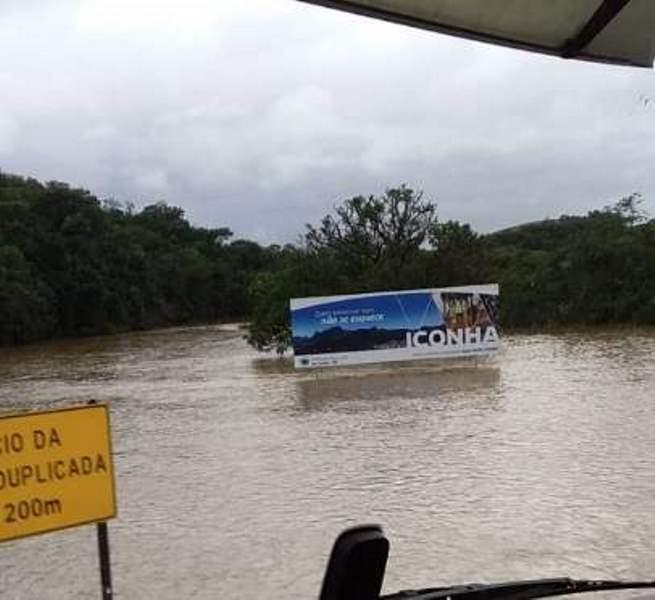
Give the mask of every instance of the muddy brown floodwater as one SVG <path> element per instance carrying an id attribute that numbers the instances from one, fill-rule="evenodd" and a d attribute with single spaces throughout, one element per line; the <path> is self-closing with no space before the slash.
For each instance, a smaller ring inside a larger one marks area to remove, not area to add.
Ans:
<path id="1" fill-rule="evenodd" d="M 363 522 L 381 522 L 393 542 L 385 590 L 461 582 L 557 576 L 655 578 L 655 332 L 607 331 L 506 337 L 501 353 L 492 361 L 473 366 L 429 364 L 295 373 L 287 362 L 259 358 L 244 342 L 236 326 L 186 328 L 36 345 L 0 352 L 0 410 L 53 407 L 95 399 L 111 405 L 120 516 L 109 527 L 116 598 L 129 599 L 316 598 L 332 540 L 343 527 Z M 0 592 L 3 599 L 99 598 L 95 529 L 88 526 L 0 545 Z"/>

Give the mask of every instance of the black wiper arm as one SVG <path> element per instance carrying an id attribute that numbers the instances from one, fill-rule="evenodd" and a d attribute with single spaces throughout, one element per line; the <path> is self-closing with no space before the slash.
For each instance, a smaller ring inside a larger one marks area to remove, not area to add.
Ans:
<path id="1" fill-rule="evenodd" d="M 655 588 L 655 581 L 623 581 L 601 580 L 577 580 L 566 578 L 557 578 L 492 584 L 472 584 L 448 587 L 404 591 L 380 597 L 380 600 L 443 600 L 447 599 L 486 600 L 527 600 L 555 596 L 612 590 L 622 590 L 646 588 Z"/>

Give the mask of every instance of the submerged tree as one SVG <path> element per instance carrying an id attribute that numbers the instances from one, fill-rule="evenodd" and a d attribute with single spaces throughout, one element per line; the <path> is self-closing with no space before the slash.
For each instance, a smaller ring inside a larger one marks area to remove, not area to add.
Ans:
<path id="1" fill-rule="evenodd" d="M 306 225 L 305 246 L 309 252 L 331 256 L 346 273 L 358 276 L 376 270 L 385 265 L 401 270 L 418 251 L 426 240 L 431 228 L 436 222 L 434 204 L 423 199 L 423 194 L 403 185 L 397 188 L 388 189 L 382 196 L 355 196 L 336 207 L 334 213 L 323 218 L 319 226 Z"/>
<path id="2" fill-rule="evenodd" d="M 423 194 L 403 185 L 397 188 L 388 189 L 382 196 L 357 196 L 345 201 L 334 209 L 334 213 L 325 216 L 317 226 L 307 225 L 303 247 L 285 253 L 274 272 L 259 273 L 251 289 L 253 310 L 248 339 L 251 344 L 261 350 L 275 349 L 281 354 L 291 343 L 289 320 L 289 300 L 293 297 L 357 292 L 380 289 L 397 289 L 415 285 L 418 279 L 423 281 L 428 270 L 422 248 L 436 222 L 435 205 L 423 198 Z"/>

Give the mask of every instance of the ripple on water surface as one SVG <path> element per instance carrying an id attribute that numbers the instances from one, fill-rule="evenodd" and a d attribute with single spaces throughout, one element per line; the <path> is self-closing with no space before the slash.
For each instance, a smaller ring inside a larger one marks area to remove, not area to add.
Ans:
<path id="1" fill-rule="evenodd" d="M 94 399 L 111 402 L 120 517 L 110 524 L 116 597 L 146 599 L 246 597 L 265 590 L 273 598 L 315 598 L 332 540 L 342 527 L 360 522 L 381 522 L 393 541 L 386 590 L 467 581 L 566 575 L 590 577 L 652 577 L 655 554 L 653 515 L 655 491 L 655 334 L 607 331 L 508 337 L 498 358 L 478 364 L 416 364 L 295 372 L 287 361 L 260 358 L 244 344 L 239 327 L 196 327 L 51 343 L 0 351 L 0 406 L 3 411 L 48 407 Z M 98 592 L 94 529 L 85 527 L 3 545 L 0 555 L 0 591 L 5 598 L 87 598 Z"/>

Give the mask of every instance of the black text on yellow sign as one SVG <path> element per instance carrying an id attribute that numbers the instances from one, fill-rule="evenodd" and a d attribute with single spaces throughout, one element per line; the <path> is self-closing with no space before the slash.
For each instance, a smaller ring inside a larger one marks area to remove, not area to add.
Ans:
<path id="1" fill-rule="evenodd" d="M 108 408 L 102 404 L 60 410 L 0 417 L 0 541 L 8 540 L 83 524 L 106 520 L 116 515 L 116 505 Z"/>

